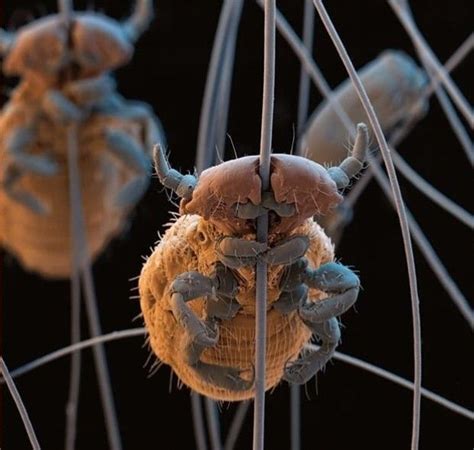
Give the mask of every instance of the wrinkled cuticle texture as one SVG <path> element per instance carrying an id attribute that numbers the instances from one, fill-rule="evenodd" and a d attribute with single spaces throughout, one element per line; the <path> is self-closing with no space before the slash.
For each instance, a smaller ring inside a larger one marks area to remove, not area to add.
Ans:
<path id="1" fill-rule="evenodd" d="M 152 349 L 159 359 L 170 366 L 184 383 L 197 392 L 215 399 L 231 401 L 247 399 L 254 396 L 254 388 L 241 391 L 225 390 L 198 376 L 191 366 L 183 361 L 181 349 L 184 345 L 185 332 L 175 319 L 170 308 L 170 285 L 178 275 L 188 271 L 197 271 L 207 276 L 212 276 L 218 261 L 215 245 L 226 235 L 210 221 L 196 215 L 183 215 L 169 228 L 143 267 L 139 282 L 141 306 Z M 223 320 L 220 324 L 218 345 L 204 351 L 200 358 L 202 362 L 242 369 L 241 377 L 248 380 L 252 378 L 255 355 L 255 274 L 253 266 L 235 269 L 240 285 L 236 299 L 242 307 L 233 320 Z M 285 363 L 297 358 L 303 347 L 311 339 L 311 332 L 300 319 L 297 310 L 285 316 L 272 307 L 280 293 L 279 286 L 284 269 L 282 265 L 269 267 L 268 273 L 267 356 L 266 389 L 272 388 L 282 379 Z M 307 219 L 289 234 L 309 236 L 310 246 L 306 254 L 310 267 L 315 268 L 334 259 L 333 245 L 320 227 L 311 219 Z M 199 298 L 187 303 L 199 318 L 204 318 L 205 298 Z M 316 289 L 310 289 L 309 298 L 313 301 L 325 298 L 326 294 Z M 255 234 L 251 233 L 241 236 L 246 239 L 255 239 Z"/>

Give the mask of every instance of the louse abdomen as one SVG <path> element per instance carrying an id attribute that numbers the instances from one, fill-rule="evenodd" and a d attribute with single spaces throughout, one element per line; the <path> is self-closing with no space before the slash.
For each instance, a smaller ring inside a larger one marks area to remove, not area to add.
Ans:
<path id="1" fill-rule="evenodd" d="M 160 360 L 169 365 L 183 383 L 196 392 L 216 400 L 227 401 L 238 401 L 253 398 L 255 394 L 254 388 L 246 390 L 228 390 L 215 385 L 211 380 L 202 377 L 184 360 L 183 353 L 178 350 L 182 348 L 182 341 L 185 337 L 182 329 L 166 307 L 166 297 L 157 301 L 150 290 L 141 289 L 142 304 L 145 320 L 150 336 L 150 345 Z M 248 380 L 252 379 L 255 359 L 255 316 L 251 314 L 238 314 L 234 319 L 221 322 L 219 328 L 219 341 L 215 347 L 204 350 L 200 358 L 202 362 L 219 366 L 238 368 L 242 370 L 241 377 Z M 296 358 L 305 344 L 311 337 L 311 332 L 299 318 L 297 312 L 284 315 L 271 308 L 267 316 L 266 375 L 266 390 L 270 389 L 280 382 L 286 362 Z M 204 299 L 195 299 L 190 306 L 200 316 L 204 307 Z M 149 310 L 144 306 L 145 302 L 149 305 Z"/>
<path id="2" fill-rule="evenodd" d="M 282 378 L 285 365 L 287 362 L 296 358 L 305 344 L 311 337 L 311 332 L 299 318 L 296 311 L 285 315 L 271 308 L 267 315 L 266 366 L 266 390 L 270 389 L 277 385 Z M 252 379 L 255 361 L 255 315 L 238 314 L 233 320 L 221 322 L 218 346 L 204 351 L 201 357 L 201 362 L 242 369 L 241 378 L 246 379 Z M 222 389 L 207 381 L 197 377 L 191 367 L 178 365 L 176 371 L 179 377 L 194 390 L 215 400 L 230 401 L 238 401 L 253 398 L 255 394 L 255 388 L 242 391 L 234 391 Z"/>
<path id="3" fill-rule="evenodd" d="M 64 127 L 53 127 L 46 119 L 38 123 L 36 143 L 29 149 L 32 154 L 42 155 L 47 148 L 57 165 L 57 172 L 51 176 L 29 174 L 18 181 L 18 188 L 35 195 L 47 208 L 46 214 L 40 215 L 16 202 L 0 188 L 0 244 L 18 259 L 27 270 L 34 271 L 45 277 L 52 278 L 68 278 L 71 272 L 71 246 L 69 184 L 66 144 L 66 132 Z M 95 114 L 78 127 L 79 157 L 79 164 L 85 227 L 88 243 L 88 254 L 93 261 L 111 239 L 123 229 L 129 209 L 114 207 L 114 200 L 121 187 L 134 175 L 133 171 L 113 156 L 104 151 L 106 145 L 104 131 L 107 127 L 118 128 L 127 132 L 141 143 L 143 139 L 143 128 L 139 121 L 112 116 Z"/>
<path id="4" fill-rule="evenodd" d="M 196 215 L 183 215 L 169 227 L 162 239 L 144 265 L 139 280 L 140 301 L 146 327 L 149 334 L 151 348 L 161 362 L 171 366 L 181 381 L 195 391 L 212 398 L 225 401 L 236 401 L 255 397 L 255 389 L 237 390 L 223 389 L 208 379 L 204 379 L 185 359 L 183 352 L 186 340 L 186 332 L 173 315 L 170 304 L 170 285 L 177 276 L 188 271 L 198 271 L 207 276 L 211 275 L 218 260 L 214 245 L 224 236 L 212 224 Z M 218 366 L 238 368 L 243 371 L 241 378 L 252 380 L 255 354 L 255 272 L 252 266 L 236 270 L 241 285 L 236 299 L 242 308 L 233 319 L 220 321 L 219 326 L 219 339 L 216 346 L 205 349 L 199 358 L 201 362 Z M 268 272 L 267 354 L 266 389 L 270 389 L 280 383 L 286 363 L 298 357 L 312 333 L 295 310 L 286 315 L 273 308 L 272 304 L 278 298 L 283 266 L 270 266 Z M 306 255 L 311 267 L 315 268 L 335 258 L 332 244 L 319 225 L 310 219 L 293 231 L 308 236 L 310 245 Z M 197 298 L 187 302 L 190 308 L 201 319 L 205 317 L 205 298 Z M 316 301 L 326 296 L 321 290 L 309 289 L 310 300 Z"/>

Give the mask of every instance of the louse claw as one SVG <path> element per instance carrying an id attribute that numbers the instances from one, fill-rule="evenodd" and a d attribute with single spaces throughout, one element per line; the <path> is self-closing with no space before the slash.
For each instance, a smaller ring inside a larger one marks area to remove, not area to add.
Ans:
<path id="1" fill-rule="evenodd" d="M 339 316 L 349 309 L 356 302 L 360 287 L 360 282 L 358 277 L 349 269 L 343 265 L 331 262 L 323 265 L 316 270 L 306 269 L 304 281 L 311 288 L 317 288 L 324 292 L 331 294 L 328 298 L 313 302 L 304 303 L 300 308 L 300 315 L 304 321 L 321 323 L 333 317 Z"/>
<path id="2" fill-rule="evenodd" d="M 294 384 L 303 384 L 309 381 L 317 372 L 321 370 L 333 355 L 340 339 L 340 329 L 337 319 L 334 317 L 322 323 L 315 323 L 305 322 L 312 332 L 320 338 L 322 342 L 319 349 L 306 354 L 291 362 L 286 365 L 284 371 L 283 379 L 288 382 Z"/>
<path id="3" fill-rule="evenodd" d="M 254 376 L 255 378 L 253 367 L 252 370 L 252 376 L 250 380 L 246 380 L 240 376 L 247 371 L 241 369 L 225 366 L 220 366 L 202 362 L 198 362 L 193 368 L 199 375 L 203 379 L 211 383 L 215 386 L 219 388 L 231 391 L 243 391 L 251 389 L 254 384 Z"/>

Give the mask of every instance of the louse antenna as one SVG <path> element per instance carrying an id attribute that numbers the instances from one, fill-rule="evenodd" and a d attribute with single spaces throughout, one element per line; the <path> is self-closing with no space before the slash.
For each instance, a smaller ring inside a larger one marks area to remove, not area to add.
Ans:
<path id="1" fill-rule="evenodd" d="M 361 123 L 357 124 L 357 134 L 353 149 L 352 155 L 348 157 L 338 166 L 329 168 L 328 172 L 331 177 L 336 183 L 338 189 L 342 189 L 348 186 L 352 177 L 356 176 L 363 167 L 366 157 L 369 139 L 367 124 Z"/>
<path id="2" fill-rule="evenodd" d="M 183 175 L 176 170 L 171 168 L 162 148 L 158 143 L 154 148 L 153 153 L 156 173 L 161 183 L 166 187 L 173 190 L 179 197 L 186 199 L 191 199 L 193 191 L 197 183 L 197 178 L 191 174 Z"/>
<path id="3" fill-rule="evenodd" d="M 137 0 L 134 7 L 133 11 L 129 18 L 125 20 L 123 24 L 123 28 L 126 34 L 132 42 L 135 42 L 140 36 L 148 27 L 154 16 L 153 5 L 152 0 Z"/>
<path id="4" fill-rule="evenodd" d="M 6 31 L 4 29 L 0 28 L 0 56 L 6 55 L 11 47 L 13 43 L 14 39 L 14 34 Z"/>

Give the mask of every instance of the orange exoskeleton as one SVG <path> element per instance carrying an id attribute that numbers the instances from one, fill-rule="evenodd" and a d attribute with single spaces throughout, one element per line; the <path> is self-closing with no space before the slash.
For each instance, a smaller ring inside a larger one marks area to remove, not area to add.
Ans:
<path id="1" fill-rule="evenodd" d="M 261 257 L 268 263 L 268 285 L 266 367 L 266 390 L 283 380 L 293 383 L 306 383 L 331 357 L 341 337 L 337 318 L 355 303 L 359 289 L 359 279 L 350 269 L 334 261 L 333 244 L 312 217 L 328 212 L 343 200 L 339 191 L 348 185 L 351 177 L 359 173 L 365 159 L 368 136 L 367 126 L 359 123 L 353 153 L 338 166 L 327 169 L 303 157 L 274 153 L 271 158 L 270 190 L 262 193 L 258 156 L 249 156 L 226 162 L 206 170 L 197 178 L 171 169 L 160 147 L 156 146 L 155 157 L 156 171 L 163 185 L 174 190 L 181 198 L 180 216 L 167 231 L 143 267 L 139 282 L 141 305 L 152 349 L 162 362 L 169 364 L 183 382 L 197 392 L 218 400 L 242 400 L 254 397 L 253 370 L 255 354 L 255 265 Z M 256 242 L 256 218 L 269 213 L 269 244 Z M 313 334 L 322 341 L 319 350 L 311 352 L 304 349 Z"/>
<path id="2" fill-rule="evenodd" d="M 76 12 L 52 14 L 35 21 L 10 34 L 0 29 L 0 53 L 3 57 L 3 72 L 9 76 L 20 76 L 20 82 L 0 114 L 0 245 L 17 257 L 24 267 L 47 277 L 61 278 L 70 276 L 71 264 L 67 159 L 66 127 L 73 123 L 77 128 L 82 195 L 84 200 L 85 222 L 90 257 L 94 258 L 125 225 L 127 215 L 147 188 L 151 170 L 149 150 L 154 142 L 163 142 L 160 124 L 146 104 L 126 100 L 117 93 L 110 71 L 127 63 L 132 57 L 135 42 L 148 25 L 153 14 L 151 0 L 138 0 L 133 13 L 127 20 L 121 23 L 95 12 Z"/>

